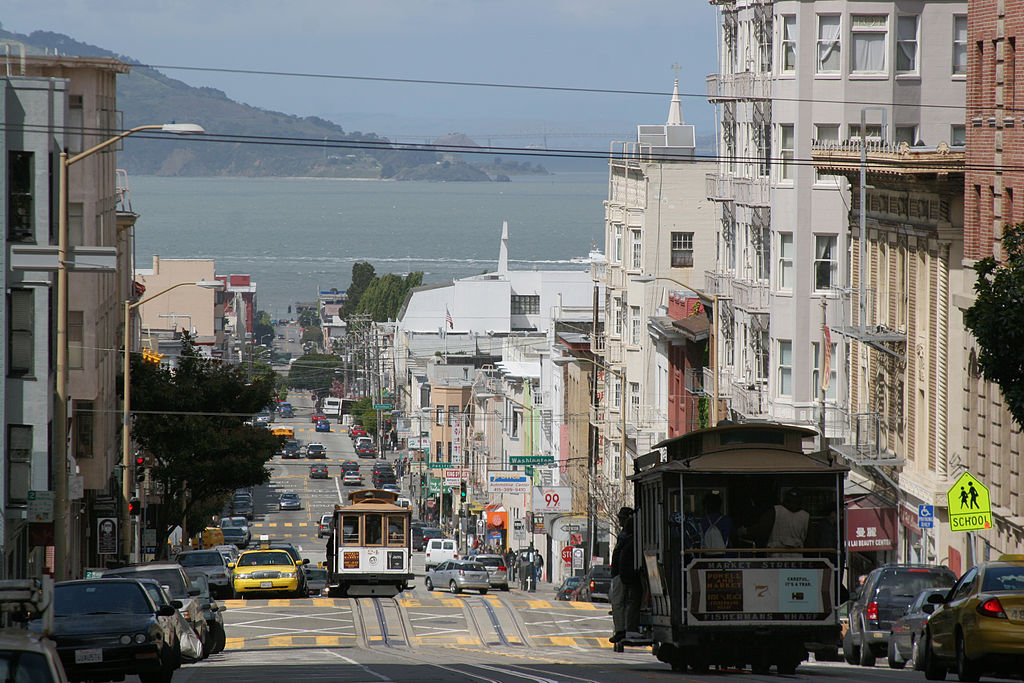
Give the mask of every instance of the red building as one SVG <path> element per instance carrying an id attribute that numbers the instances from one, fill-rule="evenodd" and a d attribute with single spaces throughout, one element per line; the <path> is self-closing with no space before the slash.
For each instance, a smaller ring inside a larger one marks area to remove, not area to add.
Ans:
<path id="1" fill-rule="evenodd" d="M 707 363 L 707 352 L 710 327 L 706 311 L 699 298 L 684 295 L 679 292 L 670 292 L 669 297 L 668 317 L 651 317 L 650 326 L 660 344 L 665 344 L 664 350 L 668 361 L 668 398 L 667 402 L 668 438 L 678 436 L 701 427 L 700 400 L 703 393 L 703 370 Z"/>

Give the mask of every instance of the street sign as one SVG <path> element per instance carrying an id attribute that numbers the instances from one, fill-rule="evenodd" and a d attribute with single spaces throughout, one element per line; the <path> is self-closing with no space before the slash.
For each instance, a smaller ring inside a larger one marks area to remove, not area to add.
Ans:
<path id="1" fill-rule="evenodd" d="M 561 552 L 561 557 L 564 563 L 569 564 L 572 560 L 573 550 L 573 546 L 564 546 Z"/>
<path id="2" fill-rule="evenodd" d="M 29 490 L 27 497 L 27 518 L 29 522 L 40 523 L 46 523 L 53 522 L 54 496 L 54 492 L 50 491 L 39 491 Z"/>
<path id="3" fill-rule="evenodd" d="M 453 467 L 452 463 L 446 462 L 431 461 L 426 464 L 429 469 L 445 469 Z"/>
<path id="4" fill-rule="evenodd" d="M 549 465 L 554 464 L 554 455 L 549 455 L 547 456 L 541 455 L 539 456 L 509 456 L 509 461 L 511 465 Z"/>
<path id="5" fill-rule="evenodd" d="M 574 547 L 572 557 L 572 570 L 582 570 L 583 568 L 584 552 L 583 548 L 579 547 Z"/>
<path id="6" fill-rule="evenodd" d="M 991 528 L 992 524 L 990 498 L 988 489 L 979 481 L 968 472 L 964 472 L 947 492 L 947 501 L 949 513 L 950 531 L 967 531 Z"/>
<path id="7" fill-rule="evenodd" d="M 515 531 L 522 531 L 524 527 L 523 520 L 517 519 L 513 521 L 513 527 Z"/>
<path id="8" fill-rule="evenodd" d="M 374 410 L 390 411 L 392 408 L 392 404 L 374 404 L 373 407 Z"/>
<path id="9" fill-rule="evenodd" d="M 534 487 L 533 500 L 533 510 L 537 513 L 564 513 L 571 512 L 572 508 L 572 487 Z"/>
<path id="10" fill-rule="evenodd" d="M 919 528 L 933 528 L 934 520 L 934 507 L 931 505 L 925 505 L 923 504 L 918 506 L 918 524 Z"/>

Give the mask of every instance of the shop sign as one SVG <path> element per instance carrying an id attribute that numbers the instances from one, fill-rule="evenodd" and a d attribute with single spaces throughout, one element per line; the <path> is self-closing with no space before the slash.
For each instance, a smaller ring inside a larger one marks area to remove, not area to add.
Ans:
<path id="1" fill-rule="evenodd" d="M 892 550 L 896 548 L 897 536 L 897 512 L 895 508 L 852 508 L 847 510 L 847 546 L 850 551 L 865 551 Z"/>
<path id="2" fill-rule="evenodd" d="M 514 471 L 493 471 L 488 474 L 488 492 L 493 493 L 522 494 L 530 492 L 532 485 L 532 480 L 526 473 Z"/>
<path id="3" fill-rule="evenodd" d="M 539 513 L 566 513 L 572 510 L 572 487 L 534 487 L 533 500 L 533 511 Z"/>

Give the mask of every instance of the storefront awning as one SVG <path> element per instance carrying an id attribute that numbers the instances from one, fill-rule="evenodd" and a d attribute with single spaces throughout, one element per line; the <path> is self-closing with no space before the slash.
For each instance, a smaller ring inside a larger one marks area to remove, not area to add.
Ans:
<path id="1" fill-rule="evenodd" d="M 478 514 L 484 511 L 486 508 L 478 503 L 472 502 L 469 503 L 467 508 L 470 514 Z"/>
<path id="2" fill-rule="evenodd" d="M 846 516 L 847 532 L 846 536 L 848 550 L 852 552 L 862 552 L 886 550 L 894 550 L 897 546 L 897 509 L 890 507 L 860 507 L 852 506 L 847 509 Z"/>
<path id="3" fill-rule="evenodd" d="M 488 506 L 486 513 L 486 523 L 489 528 L 502 529 L 508 527 L 508 517 L 506 509 L 502 506 Z"/>

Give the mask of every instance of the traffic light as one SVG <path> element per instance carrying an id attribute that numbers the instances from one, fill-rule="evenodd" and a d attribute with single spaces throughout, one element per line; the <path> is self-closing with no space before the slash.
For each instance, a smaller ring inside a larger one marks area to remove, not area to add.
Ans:
<path id="1" fill-rule="evenodd" d="M 138 498 L 132 498 L 129 501 L 128 506 L 129 516 L 140 516 L 140 502 Z"/>
<path id="2" fill-rule="evenodd" d="M 461 481 L 460 486 L 460 500 L 465 503 L 467 496 L 467 486 L 465 481 Z"/>
<path id="3" fill-rule="evenodd" d="M 163 358 L 164 354 L 160 353 L 156 353 L 147 347 L 142 350 L 142 355 L 143 361 L 148 363 L 159 364 Z"/>
<path id="4" fill-rule="evenodd" d="M 145 464 L 145 457 L 141 455 L 137 455 L 135 459 L 135 478 L 138 483 L 144 482 L 145 478 L 145 472 L 144 468 Z"/>

